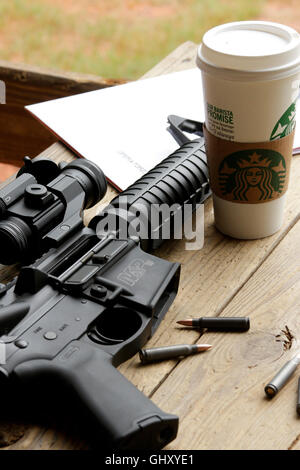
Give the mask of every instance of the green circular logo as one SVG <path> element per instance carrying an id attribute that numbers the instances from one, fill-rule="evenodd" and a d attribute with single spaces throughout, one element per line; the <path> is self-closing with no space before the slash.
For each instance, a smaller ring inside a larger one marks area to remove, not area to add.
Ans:
<path id="1" fill-rule="evenodd" d="M 219 185 L 222 195 L 229 198 L 234 201 L 252 202 L 266 201 L 278 197 L 283 190 L 286 177 L 286 165 L 284 157 L 277 151 L 266 149 L 253 149 L 235 152 L 224 158 L 219 167 L 218 173 L 219 177 Z"/>

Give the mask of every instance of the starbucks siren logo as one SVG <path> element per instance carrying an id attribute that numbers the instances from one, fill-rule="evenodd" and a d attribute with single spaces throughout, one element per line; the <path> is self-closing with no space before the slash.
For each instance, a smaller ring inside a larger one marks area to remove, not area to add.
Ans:
<path id="1" fill-rule="evenodd" d="M 283 189 L 286 177 L 286 165 L 284 157 L 277 151 L 266 149 L 251 149 L 235 152 L 229 155 L 221 162 L 218 173 L 219 177 L 219 186 L 222 194 L 227 200 L 255 203 L 270 200 L 279 197 Z"/>
<path id="2" fill-rule="evenodd" d="M 270 140 L 273 140 L 278 139 L 284 137 L 288 135 L 293 131 L 295 126 L 296 108 L 296 103 L 292 103 L 292 104 L 285 112 L 276 124 L 271 134 Z"/>

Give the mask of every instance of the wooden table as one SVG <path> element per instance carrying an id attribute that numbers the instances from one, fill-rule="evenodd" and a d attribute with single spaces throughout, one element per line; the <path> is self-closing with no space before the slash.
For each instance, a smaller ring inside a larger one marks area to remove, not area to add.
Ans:
<path id="1" fill-rule="evenodd" d="M 239 241 L 224 236 L 214 228 L 212 203 L 209 199 L 205 205 L 205 243 L 202 251 L 184 251 L 184 241 L 172 241 L 164 245 L 157 254 L 161 257 L 182 263 L 182 273 L 179 292 L 175 302 L 148 346 L 155 346 L 199 342 L 201 336 L 197 331 L 177 326 L 176 321 L 187 317 L 210 316 L 250 316 L 251 328 L 247 333 L 205 333 L 201 338 L 201 342 L 211 343 L 214 348 L 204 354 L 142 367 L 137 355 L 120 367 L 120 371 L 142 391 L 164 410 L 179 415 L 180 425 L 177 439 L 169 445 L 167 449 L 300 449 L 300 423 L 296 413 L 297 373 L 271 402 L 264 395 L 264 385 L 297 350 L 300 333 L 300 210 L 300 157 L 293 157 L 291 178 L 286 207 L 284 224 L 281 230 L 271 237 L 253 241 Z M 86 447 L 86 443 L 58 431 L 37 425 L 28 427 L 5 423 L 0 428 L 0 438 L 5 442 L 16 442 L 5 448 L 14 449 L 80 449 Z M 185 43 L 146 75 L 152 76 L 194 66 L 196 47 L 193 43 Z M 60 143 L 55 143 L 41 154 L 57 161 L 74 159 L 73 154 Z M 1 270 L 1 277 L 6 280 L 11 274 L 12 268 Z M 287 342 L 286 326 L 294 336 L 293 342 Z M 110 187 L 106 200 L 110 200 L 115 191 Z M 89 211 L 87 219 L 93 214 Z"/>

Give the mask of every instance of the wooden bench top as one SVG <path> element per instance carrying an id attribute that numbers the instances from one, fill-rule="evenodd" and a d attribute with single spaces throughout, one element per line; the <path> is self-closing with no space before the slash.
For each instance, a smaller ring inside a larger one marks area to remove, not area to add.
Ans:
<path id="1" fill-rule="evenodd" d="M 175 321 L 189 317 L 210 316 L 250 316 L 251 328 L 247 333 L 205 333 L 201 338 L 201 342 L 213 344 L 213 348 L 208 352 L 183 359 L 141 366 L 137 355 L 118 368 L 122 373 L 166 412 L 177 414 L 180 419 L 178 438 L 169 445 L 169 449 L 300 449 L 300 430 L 296 407 L 297 373 L 273 400 L 268 400 L 264 393 L 264 386 L 288 359 L 297 351 L 300 334 L 300 184 L 300 157 L 293 157 L 291 177 L 288 193 L 284 224 L 281 230 L 271 237 L 252 241 L 239 241 L 224 236 L 215 229 L 213 222 L 212 200 L 205 202 L 205 244 L 201 251 L 184 251 L 184 240 L 165 243 L 156 254 L 171 261 L 182 263 L 182 273 L 178 296 L 159 328 L 146 347 L 199 342 L 200 336 L 199 331 L 177 326 Z M 81 449 L 88 447 L 86 443 L 54 428 L 5 422 L 0 425 L 0 444 L 11 443 L 6 449 Z M 192 43 L 185 43 L 148 73 L 147 77 L 191 67 L 195 65 L 196 45 Z M 74 159 L 73 153 L 60 143 L 55 143 L 43 152 L 43 156 L 59 161 Z M 1 280 L 7 279 L 14 273 L 14 268 L 1 268 Z M 287 344 L 286 325 L 294 337 L 292 344 Z M 105 200 L 109 201 L 116 192 L 110 187 Z M 93 209 L 86 213 L 87 221 L 93 214 Z"/>

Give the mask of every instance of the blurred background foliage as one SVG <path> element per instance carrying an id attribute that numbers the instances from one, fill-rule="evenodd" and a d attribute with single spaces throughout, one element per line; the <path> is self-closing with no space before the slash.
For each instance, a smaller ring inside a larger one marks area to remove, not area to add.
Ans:
<path id="1" fill-rule="evenodd" d="M 224 22 L 252 19 L 260 16 L 267 0 L 0 0 L 0 59 L 15 62 L 20 62 L 54 69 L 96 74 L 108 78 L 136 79 L 143 74 L 184 41 L 190 40 L 200 44 L 204 32 L 211 27 Z"/>

